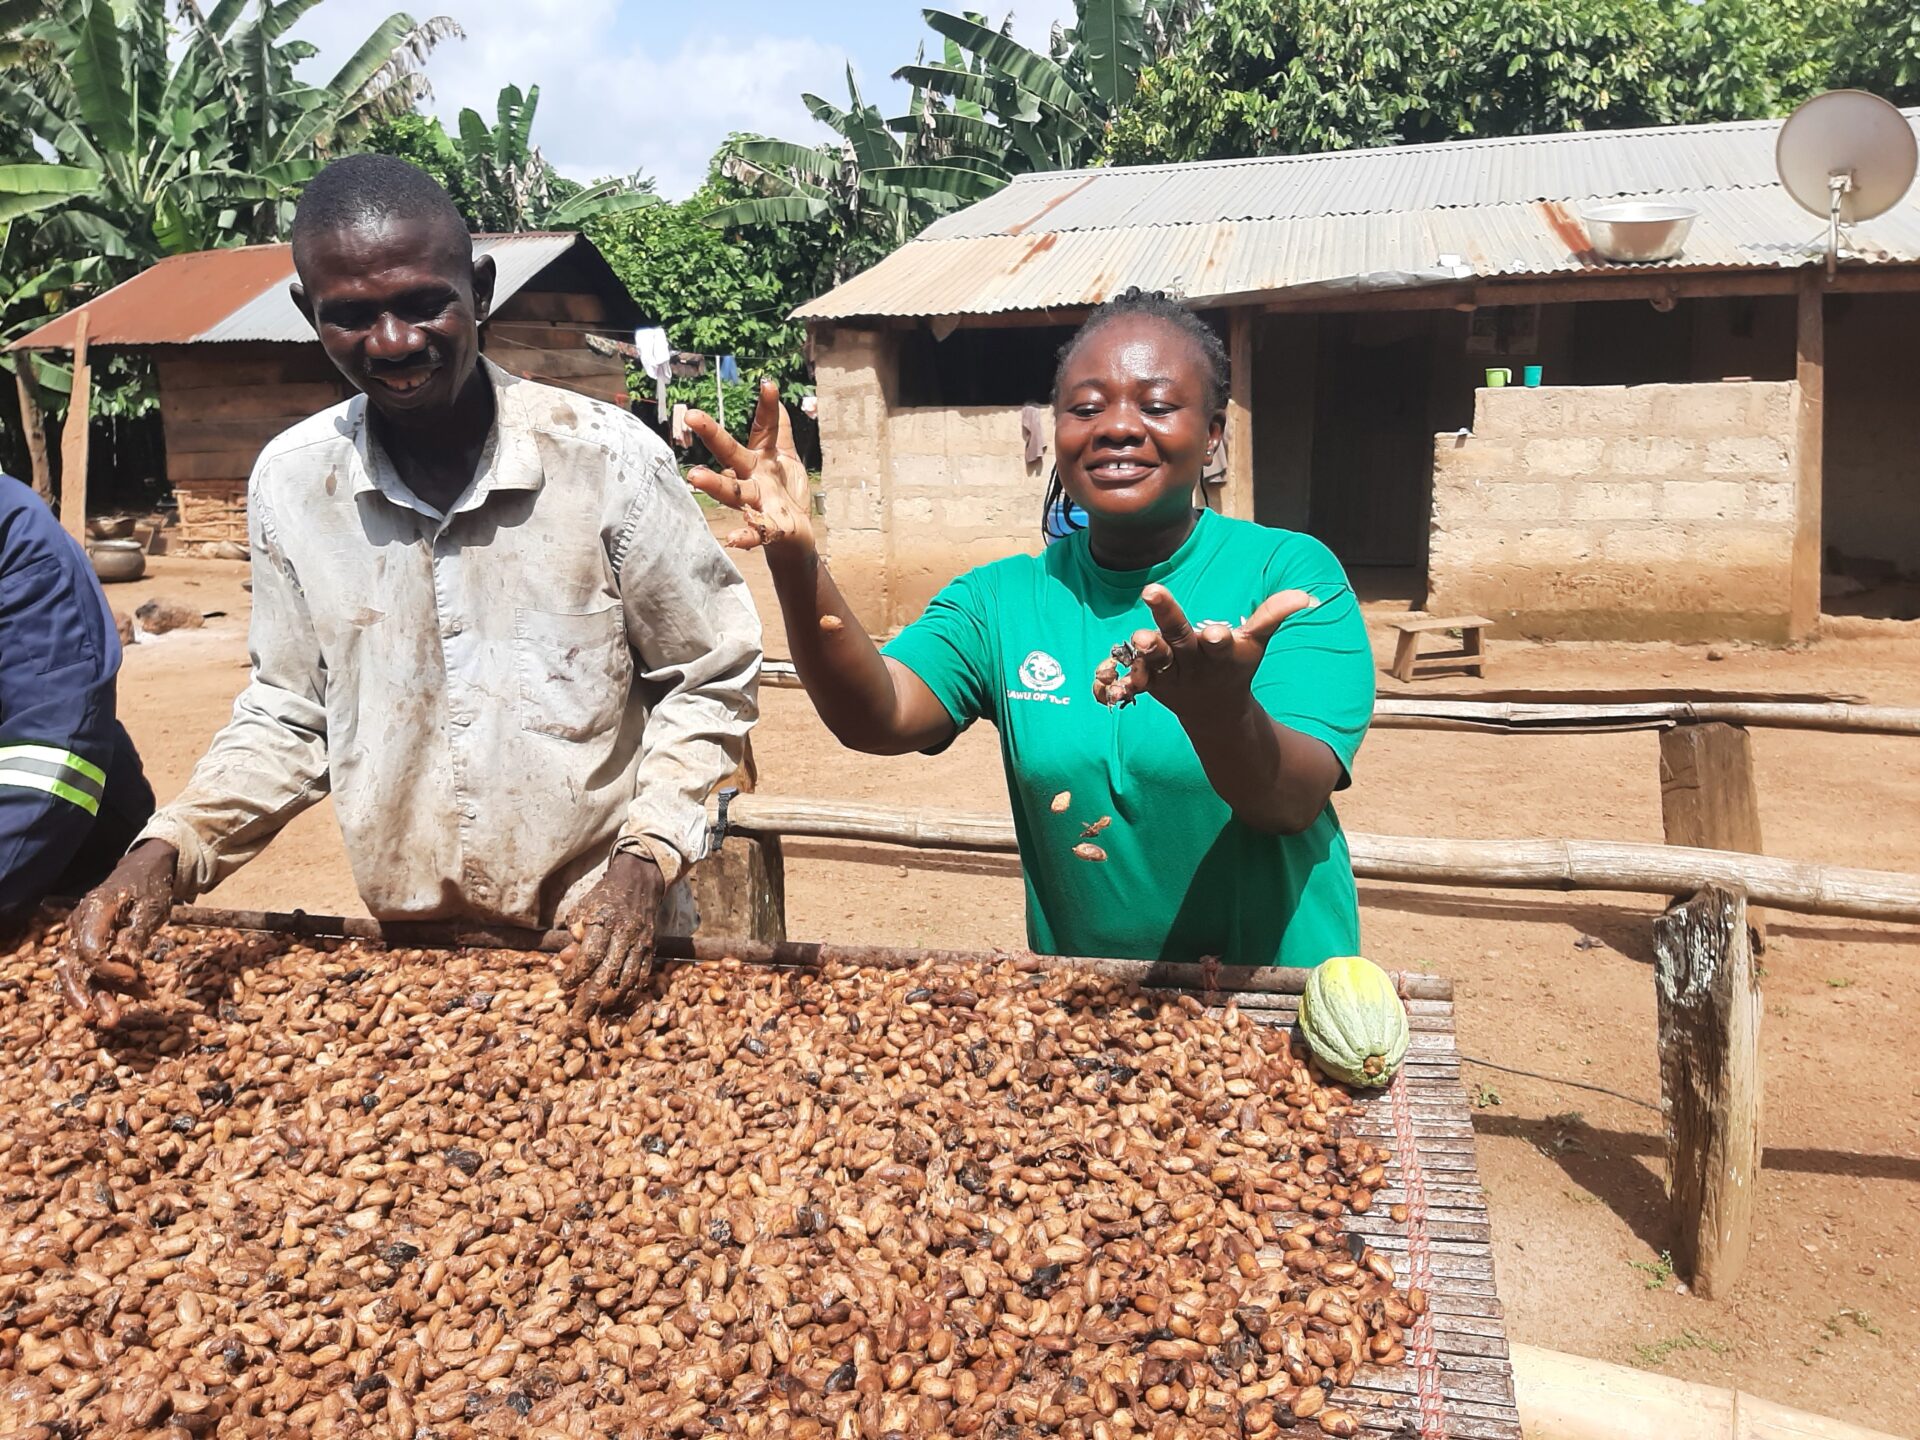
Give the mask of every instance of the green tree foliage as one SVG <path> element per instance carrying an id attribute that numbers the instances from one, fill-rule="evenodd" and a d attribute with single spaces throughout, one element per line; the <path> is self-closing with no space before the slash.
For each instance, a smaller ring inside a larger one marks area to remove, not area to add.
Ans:
<path id="1" fill-rule="evenodd" d="M 1327 150 L 1466 137 L 1718 120 L 1782 114 L 1819 90 L 1854 84 L 1909 104 L 1920 94 L 1920 11 L 1908 0 L 1215 0 L 1168 56 L 1148 66 L 1111 127 L 1105 158 L 1120 164 Z"/>
<path id="2" fill-rule="evenodd" d="M 723 228 L 807 227 L 832 259 L 822 284 L 836 284 L 903 244 L 934 218 L 991 194 L 1016 173 L 1076 167 L 1098 157 L 1112 113 L 1131 97 L 1141 65 L 1166 50 L 1190 23 L 1199 0 L 1077 0 L 1075 25 L 1057 30 L 1047 55 L 1012 40 L 1009 20 L 996 28 L 980 13 L 922 12 L 943 47 L 940 61 L 929 64 L 924 46 L 914 62 L 894 73 L 913 87 L 907 112 L 889 119 L 863 99 L 848 69 L 849 105 L 844 109 L 813 95 L 803 97 L 811 113 L 836 133 L 838 141 L 812 146 L 755 137 L 736 138 L 724 156 L 727 175 L 747 188 L 747 196 L 714 212 L 709 222 Z"/>
<path id="3" fill-rule="evenodd" d="M 637 209 L 657 203 L 650 179 L 606 179 L 584 187 L 559 175 L 530 139 L 539 99 L 538 85 L 525 92 L 510 84 L 500 91 L 496 104 L 496 123 L 490 127 L 472 108 L 460 111 L 457 137 L 449 136 L 439 121 L 410 112 L 384 121 L 370 129 L 359 148 L 409 160 L 439 179 L 475 230 L 494 232 L 576 228 L 592 217 Z"/>
<path id="4" fill-rule="evenodd" d="M 991 193 L 1006 180 L 1005 170 L 976 154 L 961 152 L 921 125 L 896 136 L 878 108 L 864 101 L 848 66 L 849 105 L 843 109 L 813 94 L 802 97 L 813 115 L 839 135 L 839 143 L 809 147 L 775 139 L 739 135 L 729 141 L 722 159 L 722 172 L 743 189 L 743 197 L 712 210 L 707 223 L 718 229 L 752 228 L 764 232 L 794 225 L 810 229 L 825 240 L 833 257 L 831 283 L 836 283 L 907 241 L 935 216 Z M 925 93 L 915 90 L 912 111 L 926 107 Z"/>
<path id="5" fill-rule="evenodd" d="M 729 429 L 744 438 L 753 402 L 752 382 L 762 374 L 779 380 L 791 400 L 806 389 L 805 328 L 787 317 L 806 297 L 825 260 L 814 234 L 805 228 L 724 232 L 705 222 L 710 212 L 741 197 L 741 188 L 717 174 L 689 200 L 593 218 L 583 228 L 642 306 L 667 332 L 675 348 L 712 355 L 733 354 L 740 360 L 742 382 L 727 388 L 726 406 Z M 713 411 L 717 378 L 710 372 L 706 378 L 674 382 L 672 399 Z"/>
<path id="6" fill-rule="evenodd" d="M 64 306 L 128 277 L 166 255 L 278 236 L 290 216 L 292 199 L 326 154 L 385 113 L 411 108 L 423 88 L 418 66 L 438 40 L 459 33 L 451 21 L 394 14 L 379 25 L 324 85 L 298 79 L 294 68 L 316 52 L 285 33 L 320 0 L 219 0 L 209 8 L 183 0 L 172 18 L 165 0 L 0 0 L 0 144 L 0 319 L 0 343 L 36 326 Z M 64 371 L 37 357 L 31 373 L 55 411 L 67 387 Z M 102 408 L 124 403 L 111 384 L 101 385 Z"/>

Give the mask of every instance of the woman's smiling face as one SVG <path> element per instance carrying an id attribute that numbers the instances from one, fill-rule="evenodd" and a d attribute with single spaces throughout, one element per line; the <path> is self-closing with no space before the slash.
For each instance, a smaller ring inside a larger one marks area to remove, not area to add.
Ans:
<path id="1" fill-rule="evenodd" d="M 1129 525 L 1170 523 L 1191 507 L 1193 491 L 1224 426 L 1224 413 L 1214 404 L 1208 360 L 1196 340 L 1162 318 L 1142 315 L 1121 317 L 1101 326 L 1068 356 L 1056 398 L 1056 456 L 1064 488 L 1095 524 L 1102 521 Z"/>

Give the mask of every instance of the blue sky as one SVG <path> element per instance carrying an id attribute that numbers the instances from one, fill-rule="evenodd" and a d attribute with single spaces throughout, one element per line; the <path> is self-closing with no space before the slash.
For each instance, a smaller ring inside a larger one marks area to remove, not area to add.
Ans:
<path id="1" fill-rule="evenodd" d="M 904 90 L 889 78 L 925 38 L 932 54 L 939 46 L 912 0 L 841 0 L 813 5 L 754 0 L 709 5 L 630 0 L 411 0 L 408 11 L 418 17 L 445 14 L 460 23 L 467 35 L 437 48 L 426 67 L 435 95 L 427 107 L 450 123 L 464 105 L 492 119 L 498 89 L 506 83 L 542 87 L 533 140 L 562 172 L 581 180 L 640 170 L 655 177 L 664 195 L 680 199 L 700 183 L 711 153 L 729 132 L 742 129 L 808 142 L 825 135 L 798 99 L 808 90 L 843 105 L 848 61 L 865 94 L 892 114 L 904 101 Z M 310 68 L 329 75 L 395 6 L 397 0 L 325 0 L 294 31 L 323 51 Z M 1042 48 L 1053 22 L 1072 19 L 1073 0 L 1024 0 L 1012 7 L 1015 33 L 1023 42 Z M 959 0 L 942 8 L 976 8 L 980 0 Z M 725 30 L 707 29 L 709 16 L 724 22 Z M 996 20 L 1009 10 L 983 6 Z"/>

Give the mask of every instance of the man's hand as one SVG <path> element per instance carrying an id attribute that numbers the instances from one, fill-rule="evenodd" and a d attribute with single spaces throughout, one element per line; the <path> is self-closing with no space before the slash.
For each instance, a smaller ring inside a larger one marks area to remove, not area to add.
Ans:
<path id="1" fill-rule="evenodd" d="M 735 549 L 774 547 L 811 552 L 816 542 L 811 521 L 812 500 L 810 482 L 795 447 L 790 421 L 774 381 L 763 379 L 747 446 L 741 446 L 711 417 L 700 411 L 690 411 L 686 422 L 724 469 L 719 473 L 702 466 L 688 472 L 688 482 L 718 502 L 740 512 L 747 524 L 726 537 L 724 544 Z"/>
<path id="2" fill-rule="evenodd" d="M 1223 713 L 1244 702 L 1269 641 L 1284 619 L 1320 603 L 1304 592 L 1290 589 L 1269 597 L 1240 625 L 1205 621 L 1197 631 L 1167 589 L 1151 584 L 1141 593 L 1159 628 L 1136 631 L 1124 649 L 1133 657 L 1123 662 L 1109 658 L 1097 668 L 1093 687 L 1094 699 L 1105 705 L 1122 705 L 1149 693 L 1181 718 Z"/>
<path id="3" fill-rule="evenodd" d="M 175 881 L 178 853 L 173 846 L 152 839 L 135 847 L 103 882 L 80 901 L 69 919 L 71 946 L 56 968 L 57 978 L 68 1003 L 88 1021 L 110 1029 L 118 1024 L 121 1012 L 120 993 L 142 999 L 149 993 L 137 967 L 156 931 L 166 922 L 176 896 Z"/>
<path id="4" fill-rule="evenodd" d="M 576 1023 L 584 1023 L 590 1014 L 624 1008 L 652 973 L 655 930 L 665 890 L 665 879 L 652 858 L 623 852 L 614 855 L 601 881 L 584 897 L 568 921 L 575 942 L 560 953 L 566 967 L 563 983 L 574 996 L 572 1011 Z"/>

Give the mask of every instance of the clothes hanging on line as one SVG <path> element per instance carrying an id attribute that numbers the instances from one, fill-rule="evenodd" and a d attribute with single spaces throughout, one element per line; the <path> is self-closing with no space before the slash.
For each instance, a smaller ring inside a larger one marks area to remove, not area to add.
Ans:
<path id="1" fill-rule="evenodd" d="M 670 432 L 673 445 L 684 449 L 692 444 L 693 436 L 687 423 L 688 405 L 684 403 L 676 403 L 672 406 Z"/>
<path id="2" fill-rule="evenodd" d="M 1051 417 L 1051 407 L 1030 402 L 1021 408 L 1021 423 L 1024 459 L 1028 465 L 1036 464 L 1044 457 Z"/>
<path id="3" fill-rule="evenodd" d="M 735 355 L 729 354 L 718 357 L 718 371 L 720 380 L 726 383 L 738 383 L 740 379 L 740 371 Z"/>
<path id="4" fill-rule="evenodd" d="M 672 370 L 672 350 L 664 329 L 656 327 L 635 330 L 634 343 L 639 367 L 655 381 L 657 413 L 669 413 L 668 388 Z"/>
<path id="5" fill-rule="evenodd" d="M 800 402 L 800 408 L 803 415 L 810 419 L 817 419 L 819 412 L 819 404 L 817 395 L 810 394 L 803 397 Z"/>

